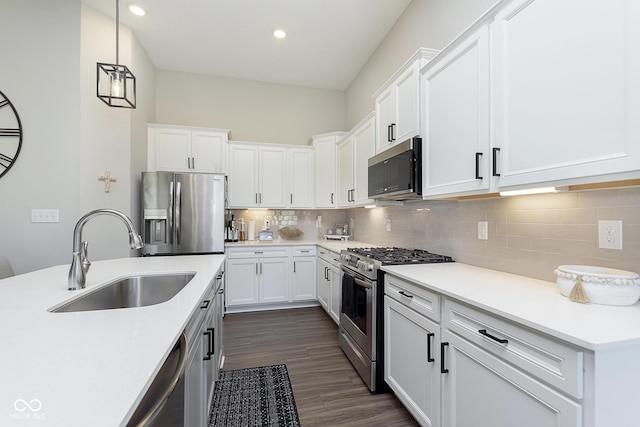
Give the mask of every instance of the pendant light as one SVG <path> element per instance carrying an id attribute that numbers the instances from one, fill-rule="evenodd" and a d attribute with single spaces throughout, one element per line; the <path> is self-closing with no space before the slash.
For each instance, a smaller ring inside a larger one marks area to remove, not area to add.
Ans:
<path id="1" fill-rule="evenodd" d="M 102 63 L 97 63 L 97 96 L 110 107 L 127 108 L 136 109 L 136 79 L 127 66 L 119 64 L 119 0 L 116 0 L 116 64 Z"/>

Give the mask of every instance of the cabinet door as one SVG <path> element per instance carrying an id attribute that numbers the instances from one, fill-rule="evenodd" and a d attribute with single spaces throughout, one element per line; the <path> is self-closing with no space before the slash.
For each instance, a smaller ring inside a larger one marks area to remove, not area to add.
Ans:
<path id="1" fill-rule="evenodd" d="M 197 131 L 193 131 L 191 135 L 191 152 L 193 159 L 192 167 L 194 172 L 223 173 L 226 171 L 225 166 L 225 154 L 226 138 L 224 135 L 211 132 Z"/>
<path id="2" fill-rule="evenodd" d="M 385 296 L 384 301 L 384 341 L 384 360 L 385 380 L 397 396 L 421 425 L 433 427 L 440 426 L 440 367 L 439 362 L 440 336 L 440 326 L 425 317 L 420 315 L 389 297 Z"/>
<path id="3" fill-rule="evenodd" d="M 329 285 L 330 289 L 329 292 L 329 302 L 328 313 L 337 324 L 339 324 L 340 313 L 341 309 L 341 298 L 342 294 L 341 289 L 342 274 L 341 270 L 333 266 L 329 267 L 329 278 L 330 276 Z"/>
<path id="4" fill-rule="evenodd" d="M 259 193 L 258 202 L 261 207 L 286 207 L 289 203 L 289 194 L 287 182 L 287 154 L 286 149 L 273 147 L 259 147 Z"/>
<path id="5" fill-rule="evenodd" d="M 293 257 L 292 301 L 316 300 L 316 257 Z"/>
<path id="6" fill-rule="evenodd" d="M 352 199 L 353 181 L 353 164 L 354 160 L 353 139 L 350 135 L 337 146 L 338 172 L 338 207 L 349 207 L 353 205 Z"/>
<path id="7" fill-rule="evenodd" d="M 479 425 L 495 427 L 582 427 L 582 406 L 535 380 L 503 361 L 482 350 L 445 329 L 442 335 L 445 367 L 449 372 L 442 374 L 442 405 L 443 409 L 442 425 L 453 427 L 474 427 Z"/>
<path id="8" fill-rule="evenodd" d="M 191 132 L 187 130 L 154 128 L 155 136 L 155 170 L 162 171 L 190 171 L 191 143 Z"/>
<path id="9" fill-rule="evenodd" d="M 393 123 L 392 134 L 393 144 L 398 143 L 420 134 L 419 121 L 419 102 L 420 98 L 419 87 L 419 81 L 420 73 L 418 60 L 403 73 L 395 80 L 392 86 L 394 93 L 394 109 L 395 115 Z"/>
<path id="10" fill-rule="evenodd" d="M 336 190 L 336 152 L 335 137 L 326 137 L 314 141 L 315 149 L 315 183 L 316 187 L 315 198 L 315 208 L 332 208 L 336 206 L 336 200 L 335 196 Z"/>
<path id="11" fill-rule="evenodd" d="M 329 303 L 330 282 L 329 281 L 329 266 L 327 262 L 321 259 L 317 259 L 317 300 L 326 311 L 328 311 Z"/>
<path id="12" fill-rule="evenodd" d="M 227 306 L 250 304 L 255 304 L 259 302 L 259 294 L 258 281 L 259 267 L 258 262 L 252 259 L 228 259 L 227 262 L 226 296 Z"/>
<path id="13" fill-rule="evenodd" d="M 375 101 L 376 121 L 377 136 L 376 141 L 376 153 L 379 153 L 392 146 L 394 142 L 392 135 L 392 125 L 394 118 L 393 109 L 394 111 L 394 93 L 390 87 L 378 96 Z"/>
<path id="14" fill-rule="evenodd" d="M 229 170 L 228 187 L 229 207 L 254 207 L 258 206 L 258 172 L 259 168 L 258 155 L 258 151 L 256 147 L 247 145 L 229 144 Z"/>
<path id="15" fill-rule="evenodd" d="M 265 303 L 290 301 L 290 295 L 289 258 L 265 258 L 259 260 L 260 289 L 259 293 L 260 297 L 260 302 Z"/>
<path id="16" fill-rule="evenodd" d="M 423 70 L 421 90 L 423 94 L 422 133 L 424 147 L 423 192 L 424 196 L 481 192 L 487 192 L 491 180 L 489 166 L 489 30 L 486 24 L 450 51 L 431 62 Z"/>
<path id="17" fill-rule="evenodd" d="M 314 149 L 300 149 L 292 148 L 290 151 L 290 174 L 289 181 L 290 187 L 289 206 L 293 208 L 312 208 L 314 201 Z"/>
<path id="18" fill-rule="evenodd" d="M 493 52 L 492 85 L 495 91 L 494 113 L 495 147 L 500 149 L 497 158 L 497 185 L 501 188 L 513 185 L 539 183 L 636 170 L 640 167 L 640 87 L 637 80 L 640 73 L 640 35 L 636 24 L 640 19 L 640 9 L 634 1 L 618 0 L 605 2 L 516 0 L 500 12 L 491 26 L 491 40 Z"/>
<path id="19" fill-rule="evenodd" d="M 185 427 L 199 427 L 206 425 L 205 408 L 205 401 L 204 370 L 203 357 L 204 353 L 203 342 L 200 338 L 195 341 L 195 348 L 189 350 L 188 357 L 190 358 L 186 366 L 184 376 L 185 385 L 184 408 L 184 423 Z"/>
<path id="20" fill-rule="evenodd" d="M 368 159 L 375 154 L 375 118 L 372 117 L 353 131 L 353 144 L 354 148 L 353 153 L 353 190 L 351 196 L 354 206 L 362 206 L 373 202 L 368 197 Z"/>

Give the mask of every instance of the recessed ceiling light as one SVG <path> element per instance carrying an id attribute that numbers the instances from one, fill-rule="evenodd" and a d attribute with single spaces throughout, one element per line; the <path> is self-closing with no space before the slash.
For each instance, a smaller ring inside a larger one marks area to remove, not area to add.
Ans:
<path id="1" fill-rule="evenodd" d="M 143 9 L 139 6 L 132 4 L 128 6 L 130 7 L 129 8 L 130 12 L 138 16 L 144 16 L 146 13 L 144 9 Z"/>
<path id="2" fill-rule="evenodd" d="M 273 31 L 274 38 L 275 37 L 281 39 L 285 38 L 287 34 L 284 30 L 280 29 L 277 29 Z"/>

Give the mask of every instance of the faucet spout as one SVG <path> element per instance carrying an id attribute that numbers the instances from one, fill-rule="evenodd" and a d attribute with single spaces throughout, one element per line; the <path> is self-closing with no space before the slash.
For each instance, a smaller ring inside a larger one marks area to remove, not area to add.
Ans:
<path id="1" fill-rule="evenodd" d="M 82 241 L 82 232 L 85 224 L 91 219 L 100 215 L 109 215 L 117 217 L 124 223 L 128 230 L 131 249 L 138 249 L 144 246 L 141 236 L 137 232 L 131 219 L 121 212 L 113 209 L 97 209 L 86 214 L 78 221 L 74 229 L 72 261 L 68 278 L 68 290 L 85 289 L 86 275 L 90 265 L 87 254 L 87 242 Z"/>

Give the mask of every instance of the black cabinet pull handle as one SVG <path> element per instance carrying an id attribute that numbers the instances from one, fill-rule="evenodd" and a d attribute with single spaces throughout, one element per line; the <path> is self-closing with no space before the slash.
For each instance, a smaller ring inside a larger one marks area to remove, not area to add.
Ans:
<path id="1" fill-rule="evenodd" d="M 203 336 L 208 337 L 209 342 L 208 349 L 206 354 L 203 358 L 203 360 L 211 360 L 211 355 L 212 353 L 210 351 L 211 346 L 212 334 L 208 329 L 207 331 L 203 332 Z"/>
<path id="2" fill-rule="evenodd" d="M 449 343 L 447 342 L 442 342 L 441 345 L 441 373 L 449 373 L 449 369 L 446 369 L 445 366 L 445 348 L 448 347 Z"/>
<path id="3" fill-rule="evenodd" d="M 293 272 L 296 273 L 296 263 L 294 260 L 293 265 Z"/>
<path id="4" fill-rule="evenodd" d="M 489 338 L 502 344 L 506 344 L 508 343 L 508 339 L 502 339 L 488 333 L 486 329 L 481 329 L 477 331 L 481 334 Z"/>
<path id="5" fill-rule="evenodd" d="M 394 123 L 392 123 L 391 126 L 391 142 L 395 141 L 396 139 L 394 133 L 395 135 L 395 128 L 396 124 Z"/>
<path id="6" fill-rule="evenodd" d="M 481 176 L 480 175 L 480 160 L 483 154 L 484 153 L 478 152 L 476 153 L 475 154 L 475 179 L 480 180 L 484 178 Z"/>
<path id="7" fill-rule="evenodd" d="M 294 203 L 293 202 L 293 195 L 291 192 L 290 197 L 290 204 Z"/>
<path id="8" fill-rule="evenodd" d="M 215 352 L 215 348 L 214 335 L 214 328 L 207 328 L 207 332 L 208 331 L 210 335 L 209 348 L 209 352 L 212 356 Z"/>
<path id="9" fill-rule="evenodd" d="M 203 309 L 207 309 L 210 303 L 210 300 L 204 300 L 202 306 L 199 308 Z"/>
<path id="10" fill-rule="evenodd" d="M 334 202 L 334 193 L 331 193 L 331 204 L 335 203 Z"/>
<path id="11" fill-rule="evenodd" d="M 195 169 L 195 159 L 194 157 L 190 158 L 192 159 L 192 169 Z"/>
<path id="12" fill-rule="evenodd" d="M 414 298 L 413 297 L 413 295 L 408 294 L 403 291 L 399 291 L 399 295 L 400 294 L 410 299 Z"/>
<path id="13" fill-rule="evenodd" d="M 387 141 L 390 142 L 391 142 L 391 125 L 388 125 L 388 136 Z"/>
<path id="14" fill-rule="evenodd" d="M 500 175 L 497 171 L 497 155 L 500 151 L 500 149 L 499 147 L 495 147 L 492 149 L 493 155 L 493 159 L 492 172 L 494 177 L 499 177 Z"/>
<path id="15" fill-rule="evenodd" d="M 432 343 L 431 345 L 432 340 L 435 336 L 435 333 L 428 333 L 427 336 L 427 362 L 431 363 L 435 361 L 435 360 L 432 356 Z"/>

